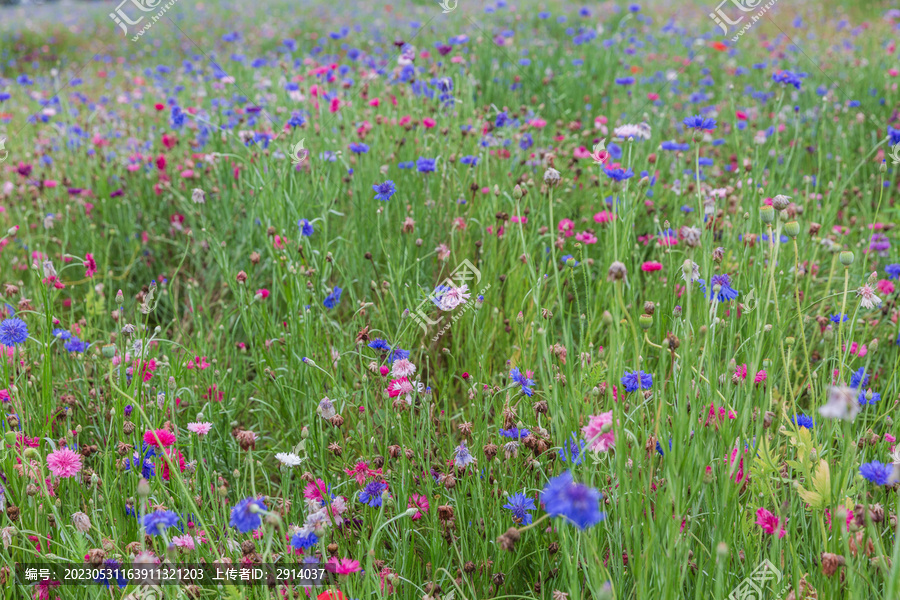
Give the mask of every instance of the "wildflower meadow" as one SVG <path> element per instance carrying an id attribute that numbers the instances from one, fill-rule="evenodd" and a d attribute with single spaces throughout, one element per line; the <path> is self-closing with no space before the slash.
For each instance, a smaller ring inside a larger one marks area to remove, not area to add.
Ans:
<path id="1" fill-rule="evenodd" d="M 567 3 L 531 0 L 362 2 L 164 0 L 79 2 L 0 5 L 0 599 L 374 599 L 899 599 L 900 381 L 900 210 L 900 10 L 885 2 L 778 0 Z"/>

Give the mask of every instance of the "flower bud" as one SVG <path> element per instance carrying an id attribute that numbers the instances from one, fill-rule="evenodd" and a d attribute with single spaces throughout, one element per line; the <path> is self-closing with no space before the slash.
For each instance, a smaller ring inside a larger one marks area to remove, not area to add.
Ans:
<path id="1" fill-rule="evenodd" d="M 768 205 L 765 205 L 760 208 L 759 212 L 761 221 L 766 224 L 770 224 L 774 222 L 775 218 L 775 211 L 773 207 Z"/>
<path id="2" fill-rule="evenodd" d="M 784 225 L 784 229 L 785 233 L 790 237 L 795 239 L 799 235 L 800 229 L 800 224 L 796 221 L 790 221 Z"/>
<path id="3" fill-rule="evenodd" d="M 854 255 L 852 251 L 842 251 L 839 256 L 840 263 L 846 267 L 849 267 L 854 261 Z"/>

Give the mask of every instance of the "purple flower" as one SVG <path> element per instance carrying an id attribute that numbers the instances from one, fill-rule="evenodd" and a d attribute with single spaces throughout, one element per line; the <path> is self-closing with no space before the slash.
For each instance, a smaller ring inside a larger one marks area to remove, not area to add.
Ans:
<path id="1" fill-rule="evenodd" d="M 642 390 L 650 389 L 653 384 L 653 380 L 652 375 L 639 370 L 640 371 L 626 372 L 621 379 L 621 382 L 624 387 L 626 392 L 633 392 L 638 390 Z"/>
<path id="2" fill-rule="evenodd" d="M 597 524 L 605 518 L 599 507 L 602 496 L 600 491 L 583 484 L 575 483 L 570 472 L 566 471 L 548 482 L 541 494 L 541 500 L 551 517 L 562 516 L 582 530 Z"/>
<path id="3" fill-rule="evenodd" d="M 860 475 L 869 481 L 878 485 L 889 485 L 894 469 L 894 464 L 884 464 L 877 461 L 873 461 L 868 463 L 862 464 L 859 470 Z"/>
<path id="4" fill-rule="evenodd" d="M 386 483 L 378 481 L 372 481 L 367 484 L 359 494 L 359 501 L 365 503 L 372 507 L 380 507 L 382 504 L 382 494 L 388 487 Z"/>
<path id="5" fill-rule="evenodd" d="M 695 115 L 684 119 L 683 123 L 687 127 L 692 129 L 708 131 L 716 129 L 716 121 L 711 118 L 704 118 L 700 115 Z"/>
<path id="6" fill-rule="evenodd" d="M 252 497 L 249 497 L 237 503 L 231 511 L 230 525 L 233 526 L 243 533 L 247 533 L 256 529 L 261 525 L 261 518 L 258 511 L 263 511 L 267 510 L 263 501 Z"/>

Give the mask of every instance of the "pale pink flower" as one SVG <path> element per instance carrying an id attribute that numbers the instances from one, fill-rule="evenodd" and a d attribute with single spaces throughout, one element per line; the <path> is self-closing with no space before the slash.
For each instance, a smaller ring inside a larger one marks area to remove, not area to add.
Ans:
<path id="1" fill-rule="evenodd" d="M 869 309 L 882 305 L 882 300 L 876 296 L 873 288 L 868 285 L 862 285 L 857 291 L 857 296 L 860 297 L 860 305 L 864 308 Z"/>
<path id="2" fill-rule="evenodd" d="M 581 430 L 588 444 L 588 449 L 592 451 L 606 452 L 615 447 L 615 437 L 612 431 L 613 420 L 611 411 L 599 414 L 589 416 L 589 423 L 585 426 Z"/>
<path id="3" fill-rule="evenodd" d="M 187 425 L 188 430 L 202 437 L 210 432 L 212 424 L 208 422 L 194 422 Z"/>
<path id="4" fill-rule="evenodd" d="M 184 534 L 186 535 L 176 536 L 172 538 L 172 541 L 175 546 L 189 550 L 194 550 L 196 546 L 195 545 L 195 539 L 190 535 Z"/>
<path id="5" fill-rule="evenodd" d="M 408 377 L 414 374 L 416 370 L 416 366 L 407 359 L 395 360 L 392 366 L 391 375 L 395 378 Z"/>
<path id="6" fill-rule="evenodd" d="M 449 248 L 446 244 L 441 244 L 434 250 L 437 254 L 438 259 L 442 261 L 446 261 L 449 257 L 451 252 Z"/>
<path id="7" fill-rule="evenodd" d="M 443 293 L 439 300 L 439 308 L 444 311 L 449 311 L 468 301 L 470 297 L 467 284 L 463 284 L 462 286 L 456 288 L 452 288 L 448 291 Z"/>

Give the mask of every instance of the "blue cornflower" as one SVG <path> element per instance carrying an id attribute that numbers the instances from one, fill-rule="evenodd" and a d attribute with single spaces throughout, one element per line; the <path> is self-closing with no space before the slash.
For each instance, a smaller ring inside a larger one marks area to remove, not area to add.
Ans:
<path id="1" fill-rule="evenodd" d="M 517 366 L 510 371 L 510 377 L 512 381 L 520 386 L 522 393 L 529 397 L 533 396 L 533 391 L 532 386 L 535 386 L 535 381 L 531 379 L 532 373 L 527 370 L 524 375 Z"/>
<path id="2" fill-rule="evenodd" d="M 415 167 L 415 163 L 411 161 L 407 162 L 402 162 L 398 163 L 398 168 L 403 169 L 411 169 Z"/>
<path id="3" fill-rule="evenodd" d="M 142 523 L 146 533 L 150 535 L 159 535 L 167 528 L 176 526 L 179 519 L 178 515 L 173 511 L 165 510 L 167 511 L 158 511 L 146 514 L 142 519 Z"/>
<path id="4" fill-rule="evenodd" d="M 634 172 L 630 169 L 624 170 L 621 168 L 615 168 L 605 167 L 604 170 L 605 174 L 610 178 L 618 182 L 626 180 L 634 176 Z"/>
<path id="5" fill-rule="evenodd" d="M 573 433 L 571 439 L 564 443 L 558 452 L 559 457 L 565 462 L 569 462 L 569 460 L 576 465 L 581 464 L 584 458 L 584 450 L 587 443 L 583 440 L 578 441 Z"/>
<path id="6" fill-rule="evenodd" d="M 685 143 L 681 144 L 673 141 L 666 141 L 661 144 L 661 149 L 669 151 L 686 151 L 690 148 L 689 144 Z"/>
<path id="7" fill-rule="evenodd" d="M 792 420 L 798 427 L 802 427 L 808 429 L 812 429 L 814 426 L 814 422 L 812 418 L 802 413 L 794 416 Z"/>
<path id="8" fill-rule="evenodd" d="M 865 372 L 865 367 L 861 367 L 852 374 L 851 378 L 850 387 L 854 389 L 861 389 L 867 387 L 869 382 L 869 376 Z"/>
<path id="9" fill-rule="evenodd" d="M 340 301 L 340 297 L 343 289 L 339 287 L 335 287 L 331 293 L 327 296 L 323 302 L 323 305 L 328 309 L 332 309 L 336 307 Z"/>
<path id="10" fill-rule="evenodd" d="M 474 167 L 477 166 L 479 160 L 478 157 L 471 155 L 467 155 L 460 158 L 460 163 Z"/>
<path id="11" fill-rule="evenodd" d="M 393 196 L 396 191 L 395 183 L 391 180 L 388 180 L 380 184 L 375 184 L 371 187 L 376 193 L 375 200 L 386 201 Z"/>
<path id="12" fill-rule="evenodd" d="M 498 113 L 495 122 L 495 128 L 501 128 L 509 123 L 510 119 L 505 111 Z"/>
<path id="13" fill-rule="evenodd" d="M 476 459 L 472 456 L 464 440 L 460 445 L 456 447 L 454 454 L 454 458 L 453 462 L 456 467 L 462 469 L 466 467 L 470 464 L 475 463 Z"/>
<path id="14" fill-rule="evenodd" d="M 298 227 L 301 235 L 307 237 L 313 235 L 314 231 L 313 225 L 305 218 L 298 221 Z"/>
<path id="15" fill-rule="evenodd" d="M 318 538 L 313 531 L 306 532 L 304 528 L 294 534 L 291 540 L 291 546 L 295 549 L 303 549 L 313 547 L 318 543 Z"/>
<path id="16" fill-rule="evenodd" d="M 652 375 L 639 370 L 640 371 L 626 372 L 621 379 L 621 382 L 624 387 L 626 392 L 633 392 L 639 390 L 646 390 L 651 388 L 653 384 L 653 380 Z"/>
<path id="17" fill-rule="evenodd" d="M 884 269 L 887 274 L 889 279 L 896 279 L 900 278 L 900 264 L 889 264 Z M 898 143 L 900 143 L 900 130 L 896 130 L 898 134 Z"/>
<path id="18" fill-rule="evenodd" d="M 260 510 L 265 511 L 267 508 L 261 499 L 249 497 L 242 500 L 235 505 L 231 512 L 230 525 L 235 527 L 242 533 L 247 533 L 256 529 L 261 525 L 261 517 L 259 513 Z"/>
<path id="19" fill-rule="evenodd" d="M 124 572 L 121 568 L 122 566 L 120 563 L 112 559 L 108 559 L 103 562 L 103 567 L 99 569 L 94 581 L 105 584 L 108 590 L 110 587 L 110 579 L 106 576 L 115 574 L 116 578 L 115 582 L 120 589 L 127 587 L 129 580 L 123 576 Z"/>
<path id="20" fill-rule="evenodd" d="M 369 348 L 386 352 L 390 350 L 390 346 L 388 342 L 379 338 L 375 338 L 377 339 L 372 340 L 367 344 Z"/>
<path id="21" fill-rule="evenodd" d="M 512 438 L 517 440 L 526 437 L 530 434 L 529 430 L 524 428 L 520 429 L 516 427 L 512 427 L 508 429 L 500 429 L 499 434 L 504 437 Z"/>
<path id="22" fill-rule="evenodd" d="M 889 125 L 887 129 L 888 135 L 890 139 L 890 144 L 893 146 L 900 142 L 900 129 L 895 129 Z"/>
<path id="23" fill-rule="evenodd" d="M 416 162 L 416 167 L 418 171 L 422 173 L 433 172 L 435 171 L 436 163 L 436 159 L 425 158 L 423 157 L 419 157 Z"/>
<path id="24" fill-rule="evenodd" d="M 562 516 L 582 530 L 597 524 L 605 518 L 599 507 L 602 496 L 600 491 L 583 484 L 575 483 L 570 472 L 566 471 L 562 474 L 549 480 L 541 495 L 541 500 L 551 517 Z"/>
<path id="25" fill-rule="evenodd" d="M 720 274 L 718 275 L 713 275 L 710 284 L 710 300 L 717 299 L 720 303 L 736 299 L 740 293 L 730 286 L 731 281 L 729 274 Z M 719 286 L 718 293 L 715 289 L 716 286 Z"/>
<path id="26" fill-rule="evenodd" d="M 873 461 L 868 463 L 862 464 L 859 470 L 860 475 L 869 481 L 878 485 L 889 485 L 894 468 L 893 464 L 884 464 L 877 461 Z"/>
<path id="27" fill-rule="evenodd" d="M 73 337 L 68 341 L 64 344 L 64 349 L 71 353 L 82 353 L 86 351 L 89 347 L 90 343 L 85 342 L 76 337 Z"/>
<path id="28" fill-rule="evenodd" d="M 842 322 L 846 322 L 849 318 L 847 314 L 840 313 L 838 314 L 832 314 L 829 318 L 832 323 L 838 324 Z"/>
<path id="29" fill-rule="evenodd" d="M 700 115 L 695 115 L 684 119 L 683 123 L 687 127 L 692 129 L 709 131 L 716 129 L 716 121 L 711 118 L 705 118 Z"/>
<path id="30" fill-rule="evenodd" d="M 860 389 L 859 391 L 858 398 L 860 405 L 873 405 L 880 401 L 881 397 L 880 393 L 871 392 L 871 389 L 868 393 L 864 390 Z"/>
<path id="31" fill-rule="evenodd" d="M 357 142 L 353 142 L 349 144 L 349 149 L 354 153 L 358 154 L 367 153 L 369 150 L 369 146 L 363 143 Z"/>
<path id="32" fill-rule="evenodd" d="M 57 328 L 52 330 L 52 334 L 55 338 L 63 340 L 67 340 L 71 337 L 71 333 L 63 329 Z"/>
<path id="33" fill-rule="evenodd" d="M 386 360 L 391 363 L 392 363 L 398 360 L 408 359 L 410 352 L 398 347 L 393 350 Z"/>
<path id="34" fill-rule="evenodd" d="M 184 126 L 186 117 L 182 109 L 178 106 L 174 106 L 171 111 L 171 119 L 170 117 L 171 124 L 174 129 L 179 129 Z"/>
<path id="35" fill-rule="evenodd" d="M 514 523 L 520 526 L 525 525 L 531 525 L 533 516 L 527 511 L 532 510 L 536 510 L 536 506 L 533 499 L 521 493 L 517 493 L 507 497 L 507 503 L 502 507 L 512 511 L 512 518 Z"/>
<path id="36" fill-rule="evenodd" d="M 573 255 L 569 254 L 570 255 L 565 255 L 561 257 L 561 262 L 564 264 L 568 263 L 567 262 L 569 258 L 574 259 Z M 578 266 L 579 262 L 575 259 L 574 266 Z"/>
<path id="37" fill-rule="evenodd" d="M 135 451 L 131 459 L 126 459 L 125 466 L 125 470 L 130 471 L 133 467 L 136 471 L 139 467 L 141 470 L 141 476 L 146 479 L 149 479 L 155 475 L 155 464 L 152 459 L 156 455 L 154 449 L 149 447 L 144 443 L 141 452 Z M 129 413 L 126 406 L 126 411 Z"/>
<path id="38" fill-rule="evenodd" d="M 360 493 L 358 497 L 360 502 L 367 504 L 372 507 L 380 507 L 382 504 L 382 494 L 387 488 L 387 484 L 379 481 L 373 481 L 368 483 Z"/>
<path id="39" fill-rule="evenodd" d="M 615 83 L 619 85 L 626 86 L 632 85 L 635 83 L 635 79 L 631 77 L 626 77 L 622 78 L 617 78 L 615 79 Z"/>
<path id="40" fill-rule="evenodd" d="M 803 79 L 807 75 L 804 73 L 796 74 L 790 71 L 782 71 L 777 73 L 773 73 L 772 80 L 777 83 L 781 83 L 787 85 L 791 85 L 799 90 Z"/>
<path id="41" fill-rule="evenodd" d="M 438 285 L 435 289 L 431 297 L 432 302 L 438 307 L 442 307 L 442 299 L 444 294 L 451 291 L 451 287 L 444 285 Z"/>
<path id="42" fill-rule="evenodd" d="M 22 320 L 18 318 L 13 317 L 0 321 L 0 344 L 9 347 L 24 343 L 27 339 L 29 334 L 26 323 Z"/>

